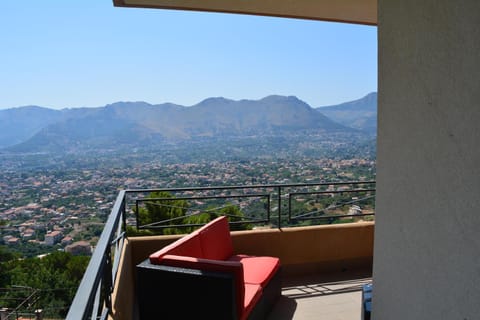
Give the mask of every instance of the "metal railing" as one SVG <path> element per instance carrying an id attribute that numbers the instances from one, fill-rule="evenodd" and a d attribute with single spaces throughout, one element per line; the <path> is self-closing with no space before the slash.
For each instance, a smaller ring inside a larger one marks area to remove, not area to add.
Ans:
<path id="1" fill-rule="evenodd" d="M 106 223 L 103 231 L 91 258 L 73 301 L 66 318 L 69 319 L 106 319 L 111 311 L 112 302 L 111 298 L 118 268 L 125 237 L 125 199 L 126 191 L 120 191 L 110 215 Z"/>
<path id="2" fill-rule="evenodd" d="M 308 220 L 312 221 L 340 222 L 350 219 L 374 216 L 375 181 L 356 181 L 354 182 L 339 182 L 234 186 L 181 188 L 124 190 L 119 192 L 118 196 L 68 313 L 67 319 L 106 319 L 112 310 L 111 295 L 114 287 L 122 249 L 126 238 L 127 220 L 134 218 L 136 230 L 162 230 L 168 228 L 189 228 L 203 225 L 200 223 L 182 223 L 182 219 L 205 213 L 220 215 L 227 206 L 236 205 L 242 206 L 246 213 L 238 220 L 230 224 L 261 224 L 276 228 L 298 225 Z M 196 206 L 182 206 L 182 215 L 160 221 L 150 222 L 145 224 L 139 223 L 141 208 L 148 203 L 158 205 L 162 207 L 178 209 L 175 205 L 169 205 L 173 201 L 194 201 Z M 264 215 L 253 215 L 248 210 L 249 205 L 253 205 L 253 209 L 264 208 Z M 311 197 L 308 206 L 304 204 L 307 196 Z M 215 207 L 209 207 L 206 201 L 212 201 Z M 164 196 L 152 197 L 153 192 Z M 353 207 L 352 212 L 346 210 Z M 361 206 L 367 210 L 362 211 Z"/>
<path id="3" fill-rule="evenodd" d="M 0 319 L 3 320 L 30 319 L 37 319 L 41 317 L 42 311 L 40 310 L 34 310 L 37 303 L 40 298 L 39 294 L 40 290 L 31 287 L 23 286 L 12 286 L 12 288 L 1 288 L 2 291 L 15 292 L 22 292 L 21 297 L 4 297 L 0 299 L 0 303 L 10 300 L 17 300 L 21 302 L 14 308 L 0 308 Z"/>

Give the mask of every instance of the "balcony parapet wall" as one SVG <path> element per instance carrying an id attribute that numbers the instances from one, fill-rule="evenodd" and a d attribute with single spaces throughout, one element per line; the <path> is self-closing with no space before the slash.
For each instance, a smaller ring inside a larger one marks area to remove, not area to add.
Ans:
<path id="1" fill-rule="evenodd" d="M 263 255 L 276 256 L 280 258 L 285 272 L 294 271 L 300 266 L 317 264 L 320 269 L 326 269 L 345 268 L 349 265 L 341 266 L 342 262 L 365 260 L 370 262 L 373 257 L 373 242 L 374 222 L 358 222 L 354 223 L 300 227 L 293 227 L 278 229 L 264 229 L 232 232 L 232 239 L 235 251 L 255 255 Z M 132 267 L 144 260 L 152 253 L 180 238 L 182 235 L 130 237 L 127 246 L 131 246 Z"/>
<path id="2" fill-rule="evenodd" d="M 248 231 L 238 231 L 231 234 L 235 250 L 254 255 L 266 255 L 280 257 L 284 274 L 300 274 L 325 271 L 329 272 L 342 271 L 351 268 L 357 268 L 362 267 L 371 268 L 373 260 L 373 244 L 374 222 L 359 222 L 345 224 L 302 227 Z"/>

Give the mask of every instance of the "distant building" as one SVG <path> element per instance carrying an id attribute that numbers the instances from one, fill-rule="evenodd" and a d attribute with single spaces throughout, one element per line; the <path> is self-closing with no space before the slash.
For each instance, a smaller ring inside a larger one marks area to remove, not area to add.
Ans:
<path id="1" fill-rule="evenodd" d="M 73 240 L 73 238 L 69 236 L 64 237 L 61 241 L 61 243 L 64 247 L 65 246 L 72 244 Z"/>
<path id="2" fill-rule="evenodd" d="M 132 217 L 130 217 L 126 219 L 126 222 L 127 226 L 136 226 L 137 220 L 136 222 L 136 218 Z"/>
<path id="3" fill-rule="evenodd" d="M 35 235 L 35 230 L 29 228 L 29 229 L 24 230 L 22 234 L 21 234 L 23 239 L 30 239 L 34 237 Z"/>
<path id="4" fill-rule="evenodd" d="M 65 248 L 65 251 L 74 255 L 91 255 L 92 251 L 92 248 L 89 242 L 83 241 L 79 241 L 69 245 Z"/>
<path id="5" fill-rule="evenodd" d="M 11 245 L 15 245 L 20 243 L 20 239 L 15 237 L 13 237 L 9 238 L 6 242 L 6 244 Z"/>
<path id="6" fill-rule="evenodd" d="M 349 208 L 348 215 L 361 215 L 363 213 L 361 208 L 359 208 L 361 207 L 357 205 L 353 205 Z"/>
<path id="7" fill-rule="evenodd" d="M 60 231 L 54 231 L 47 233 L 45 236 L 45 244 L 48 245 L 54 245 L 60 241 L 62 239 L 63 235 Z"/>

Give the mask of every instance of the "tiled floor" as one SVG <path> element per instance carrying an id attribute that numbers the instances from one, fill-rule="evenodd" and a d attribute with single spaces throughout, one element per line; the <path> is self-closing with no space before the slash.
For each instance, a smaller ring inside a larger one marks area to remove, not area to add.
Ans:
<path id="1" fill-rule="evenodd" d="M 361 289 L 363 285 L 371 282 L 369 275 L 363 272 L 356 272 L 356 273 L 333 275 L 314 276 L 289 278 L 283 279 L 283 283 L 282 296 L 277 303 L 268 318 L 268 320 L 288 320 L 292 319 L 299 320 L 361 320 Z"/>

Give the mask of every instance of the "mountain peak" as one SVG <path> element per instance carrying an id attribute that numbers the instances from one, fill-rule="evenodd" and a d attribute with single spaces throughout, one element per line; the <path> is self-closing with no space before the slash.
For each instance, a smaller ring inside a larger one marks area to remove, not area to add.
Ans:
<path id="1" fill-rule="evenodd" d="M 290 96 L 274 95 L 270 95 L 265 97 L 260 101 L 270 101 L 281 102 L 285 101 L 292 102 L 304 102 L 295 96 Z"/>
<path id="2" fill-rule="evenodd" d="M 260 100 L 262 102 L 266 104 L 280 106 L 297 109 L 298 110 L 303 110 L 312 109 L 312 107 L 305 102 L 301 100 L 295 96 L 270 95 Z"/>
<path id="3" fill-rule="evenodd" d="M 109 104 L 108 104 L 104 107 L 107 108 L 120 108 L 139 107 L 143 107 L 152 106 L 152 105 L 146 102 L 142 101 L 138 101 L 134 102 L 130 101 L 120 101 Z"/>
<path id="4" fill-rule="evenodd" d="M 5 109 L 4 111 L 9 112 L 28 111 L 46 111 L 44 110 L 51 111 L 55 111 L 54 109 L 46 107 L 34 105 L 25 105 L 27 106 L 23 106 Z"/>
<path id="5" fill-rule="evenodd" d="M 222 97 L 211 97 L 209 98 L 208 98 L 195 105 L 196 106 L 206 106 L 220 104 L 225 104 L 234 102 L 236 101 L 232 100 Z"/>
<path id="6" fill-rule="evenodd" d="M 343 125 L 368 132 L 372 133 L 376 133 L 377 123 L 377 92 L 372 92 L 361 98 L 348 102 L 343 103 L 336 105 L 316 108 L 316 110 L 320 112 L 335 121 Z"/>

